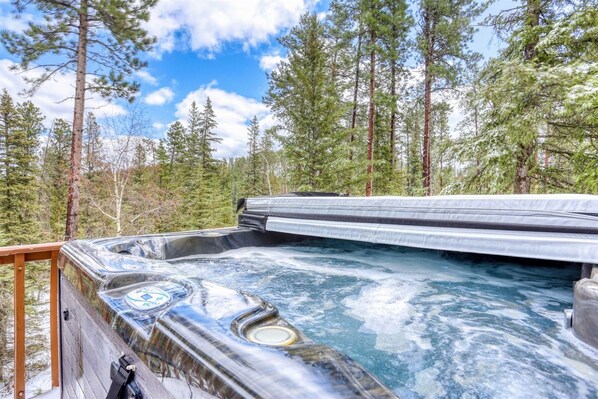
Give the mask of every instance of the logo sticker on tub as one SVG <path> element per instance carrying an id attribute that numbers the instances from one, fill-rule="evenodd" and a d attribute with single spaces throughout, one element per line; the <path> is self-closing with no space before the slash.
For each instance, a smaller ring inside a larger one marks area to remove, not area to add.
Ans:
<path id="1" fill-rule="evenodd" d="M 137 310 L 142 311 L 150 311 L 161 307 L 169 303 L 171 299 L 171 295 L 158 287 L 146 287 L 144 288 L 137 289 L 126 294 L 125 299 L 128 305 Z"/>

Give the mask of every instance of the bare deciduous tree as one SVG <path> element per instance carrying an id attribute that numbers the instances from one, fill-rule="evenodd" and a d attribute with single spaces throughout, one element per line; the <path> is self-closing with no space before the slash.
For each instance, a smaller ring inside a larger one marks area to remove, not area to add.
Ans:
<path id="1" fill-rule="evenodd" d="M 142 218 L 161 209 L 159 198 L 146 190 L 135 190 L 131 183 L 131 178 L 135 170 L 134 159 L 136 151 L 147 141 L 143 136 L 149 129 L 150 124 L 143 112 L 135 104 L 130 106 L 126 115 L 106 119 L 103 128 L 103 144 L 99 159 L 99 165 L 100 169 L 98 177 L 102 183 L 91 185 L 84 179 L 85 192 L 92 206 L 114 223 L 114 232 L 115 236 L 121 236 L 126 228 L 133 226 Z"/>

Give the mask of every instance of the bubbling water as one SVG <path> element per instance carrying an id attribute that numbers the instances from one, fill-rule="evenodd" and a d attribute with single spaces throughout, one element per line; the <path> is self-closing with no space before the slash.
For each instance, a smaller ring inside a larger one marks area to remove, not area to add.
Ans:
<path id="1" fill-rule="evenodd" d="M 572 282 L 579 278 L 580 270 L 572 265 L 525 265 L 492 259 L 483 261 L 444 255 L 440 252 L 330 240 L 322 240 L 274 247 L 245 248 L 199 258 L 184 258 L 170 261 L 178 273 L 208 280 L 258 295 L 277 306 L 281 315 L 315 341 L 336 348 L 359 362 L 403 398 L 565 398 L 598 397 L 598 352 L 575 339 L 570 331 L 562 328 L 562 310 L 572 306 Z"/>

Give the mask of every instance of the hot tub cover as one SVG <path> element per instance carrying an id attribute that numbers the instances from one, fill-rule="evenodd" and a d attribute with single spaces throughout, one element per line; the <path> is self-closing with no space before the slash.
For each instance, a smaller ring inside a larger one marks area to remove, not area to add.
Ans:
<path id="1" fill-rule="evenodd" d="M 239 220 L 240 224 L 270 231 L 424 248 L 564 261 L 598 263 L 598 196 L 571 194 L 553 195 L 507 195 L 485 196 L 472 195 L 421 197 L 352 197 L 332 196 L 318 197 L 288 196 L 250 198 L 246 200 L 245 209 Z"/>

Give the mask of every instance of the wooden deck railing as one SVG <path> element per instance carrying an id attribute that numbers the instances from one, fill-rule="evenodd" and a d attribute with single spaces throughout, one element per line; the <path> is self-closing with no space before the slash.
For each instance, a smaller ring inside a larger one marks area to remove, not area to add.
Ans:
<path id="1" fill-rule="evenodd" d="M 25 394 L 25 277 L 26 262 L 51 260 L 50 273 L 50 342 L 52 387 L 59 387 L 58 318 L 58 254 L 63 242 L 42 244 L 5 247 L 0 247 L 0 265 L 14 264 L 14 395 L 15 399 L 24 398 Z"/>

